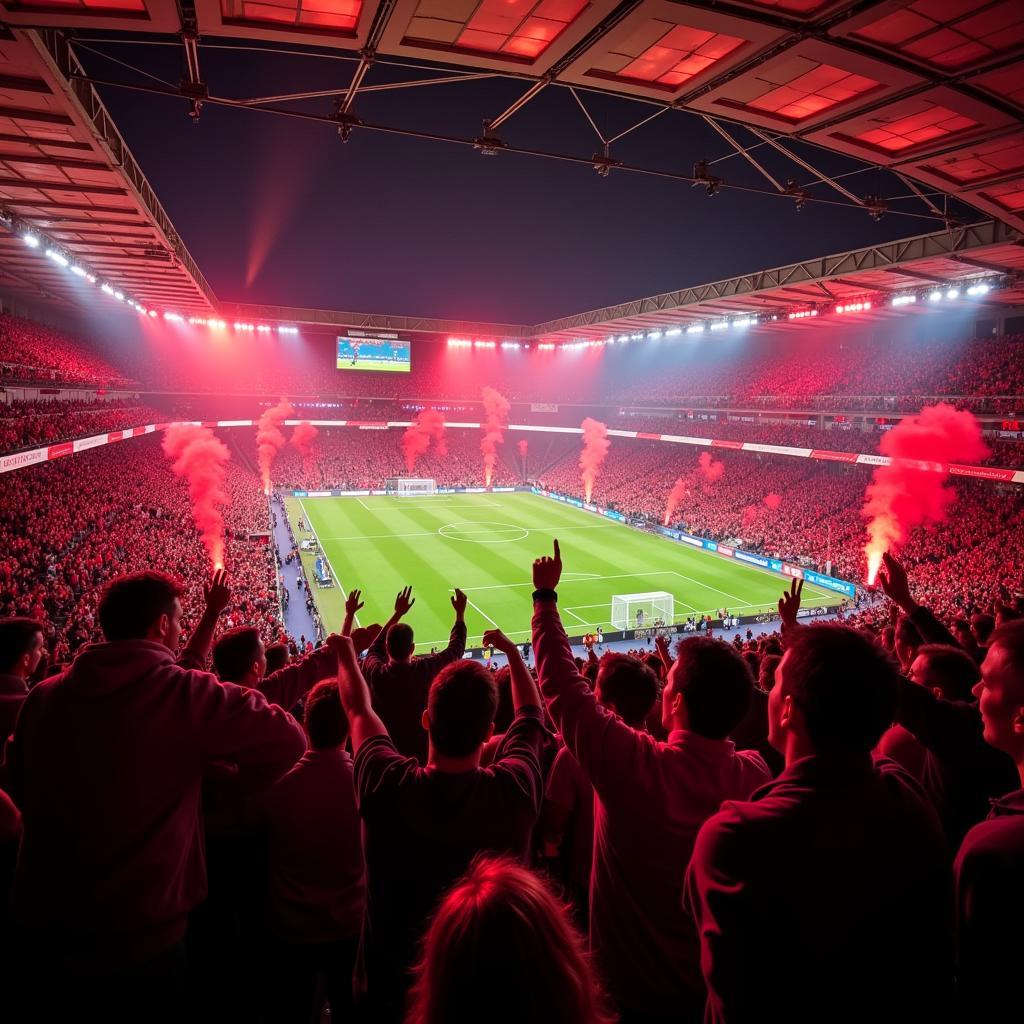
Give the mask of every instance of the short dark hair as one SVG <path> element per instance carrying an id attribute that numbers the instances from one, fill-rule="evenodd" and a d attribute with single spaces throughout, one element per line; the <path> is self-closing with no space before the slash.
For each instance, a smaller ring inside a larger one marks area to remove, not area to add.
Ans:
<path id="1" fill-rule="evenodd" d="M 349 723 L 341 702 L 337 681 L 329 678 L 318 683 L 309 691 L 305 698 L 304 724 L 312 748 L 316 750 L 330 749 L 342 746 L 347 740 L 349 732 Z"/>
<path id="2" fill-rule="evenodd" d="M 990 647 L 998 645 L 1006 652 L 1011 665 L 1019 672 L 1024 673 L 1024 619 L 1018 619 L 1005 623 L 993 632 L 990 638 Z"/>
<path id="3" fill-rule="evenodd" d="M 31 650 L 35 636 L 39 633 L 45 634 L 45 626 L 40 622 L 32 618 L 19 616 L 0 619 L 0 672 L 10 673 L 20 658 Z"/>
<path id="4" fill-rule="evenodd" d="M 972 617 L 971 624 L 978 640 L 982 645 L 986 645 L 990 638 L 992 633 L 996 626 L 995 618 L 991 614 L 985 613 L 977 613 Z"/>
<path id="5" fill-rule="evenodd" d="M 393 624 L 389 629 L 386 638 L 386 648 L 390 656 L 397 659 L 405 658 L 412 654 L 415 648 L 413 628 L 407 624 L 402 622 Z"/>
<path id="6" fill-rule="evenodd" d="M 598 671 L 596 685 L 603 703 L 613 707 L 626 723 L 636 728 L 642 728 L 647 716 L 657 700 L 660 690 L 659 680 L 654 671 L 646 664 L 637 658 L 618 653 L 608 653 L 601 659 Z"/>
<path id="7" fill-rule="evenodd" d="M 786 692 L 803 714 L 811 741 L 818 752 L 870 752 L 893 722 L 897 709 L 899 689 L 899 673 L 896 664 L 878 644 L 858 631 L 848 627 L 820 624 L 801 629 L 790 642 L 784 676 Z"/>
<path id="8" fill-rule="evenodd" d="M 766 692 L 770 692 L 775 684 L 777 667 L 781 660 L 781 655 L 777 654 L 768 654 L 763 658 L 759 667 L 758 682 L 759 687 L 764 677 L 769 685 L 762 687 Z"/>
<path id="9" fill-rule="evenodd" d="M 754 682 L 750 666 L 731 645 L 718 640 L 695 637 L 681 641 L 677 647 L 676 672 L 677 684 L 685 705 L 690 730 L 706 738 L 725 739 L 743 719 L 749 710 Z"/>
<path id="10" fill-rule="evenodd" d="M 434 680 L 429 691 L 427 708 L 431 741 L 438 752 L 448 756 L 461 757 L 471 754 L 486 741 L 495 717 L 497 705 L 497 692 L 493 676 L 480 662 L 463 660 L 446 665 Z"/>
<path id="11" fill-rule="evenodd" d="M 920 632 L 909 616 L 904 615 L 899 618 L 895 628 L 894 640 L 915 650 L 922 644 L 923 639 Z"/>
<path id="12" fill-rule="evenodd" d="M 252 626 L 240 626 L 223 633 L 214 646 L 212 655 L 215 672 L 223 682 L 237 682 L 242 679 L 259 656 L 260 637 L 258 629 Z"/>
<path id="13" fill-rule="evenodd" d="M 268 675 L 286 666 L 289 660 L 289 651 L 286 643 L 281 642 L 267 646 L 265 651 L 266 663 L 266 671 Z"/>
<path id="14" fill-rule="evenodd" d="M 926 644 L 918 648 L 917 656 L 927 658 L 930 670 L 941 677 L 940 688 L 945 699 L 956 701 L 971 701 L 973 688 L 980 678 L 980 671 L 976 661 L 960 648 L 945 644 Z"/>
<path id="15" fill-rule="evenodd" d="M 103 633 L 107 641 L 143 639 L 162 614 L 173 614 L 174 601 L 182 596 L 183 591 L 179 583 L 168 575 L 155 571 L 144 571 L 118 577 L 107 583 L 99 597 L 98 616 Z"/>

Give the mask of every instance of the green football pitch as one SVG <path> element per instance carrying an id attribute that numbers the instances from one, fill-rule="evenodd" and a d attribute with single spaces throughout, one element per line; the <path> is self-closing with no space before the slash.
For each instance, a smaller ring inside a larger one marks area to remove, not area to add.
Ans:
<path id="1" fill-rule="evenodd" d="M 535 557 L 551 553 L 553 537 L 559 539 L 564 568 L 558 599 L 567 633 L 578 636 L 599 626 L 610 632 L 612 596 L 658 591 L 672 593 L 677 623 L 693 613 L 716 615 L 722 607 L 743 617 L 774 609 L 786 582 L 777 575 L 698 550 L 529 493 L 486 493 L 403 497 L 390 496 L 285 498 L 296 540 L 313 536 L 298 529 L 297 520 L 303 516 L 325 553 L 335 587 L 312 590 L 327 629 L 340 628 L 347 590 L 360 588 L 365 606 L 359 614 L 359 624 L 385 621 L 392 613 L 395 596 L 404 585 L 412 585 L 416 604 L 408 616 L 421 651 L 446 643 L 453 619 L 449 598 L 456 586 L 467 593 L 469 646 L 479 648 L 484 630 L 498 626 L 517 642 L 528 640 L 532 610 L 531 565 Z M 804 606 L 838 605 L 840 596 L 805 584 L 802 597 Z M 308 580 L 314 581 L 312 552 L 301 553 Z"/>
<path id="2" fill-rule="evenodd" d="M 338 370 L 397 372 L 410 372 L 411 366 L 409 361 L 394 361 L 363 359 L 357 359 L 353 365 L 350 358 L 339 357 L 336 364 Z"/>

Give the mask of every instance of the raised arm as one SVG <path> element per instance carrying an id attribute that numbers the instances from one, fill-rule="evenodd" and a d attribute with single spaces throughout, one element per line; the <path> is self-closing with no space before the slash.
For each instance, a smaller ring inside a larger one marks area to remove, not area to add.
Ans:
<path id="1" fill-rule="evenodd" d="M 386 640 L 389 629 L 398 622 L 411 608 L 415 603 L 415 598 L 411 598 L 411 586 L 406 586 L 396 597 L 393 614 L 381 628 L 379 633 L 369 648 L 364 661 L 364 665 L 368 673 L 387 663 L 386 646 Z"/>
<path id="2" fill-rule="evenodd" d="M 328 644 L 337 657 L 339 694 L 343 708 L 348 718 L 352 740 L 353 753 L 357 753 L 365 742 L 377 736 L 388 736 L 387 729 L 372 707 L 370 691 L 360 668 L 354 643 L 351 637 L 333 635 L 328 638 Z"/>
<path id="3" fill-rule="evenodd" d="M 361 599 L 361 590 L 355 589 L 348 594 L 345 604 L 345 615 L 341 631 L 341 635 L 346 636 L 351 636 L 353 627 L 357 613 L 364 605 Z"/>
<path id="4" fill-rule="evenodd" d="M 209 584 L 204 584 L 203 590 L 205 607 L 204 612 L 184 650 L 178 659 L 178 664 L 183 667 L 204 670 L 209 657 L 218 618 L 230 603 L 231 593 L 226 570 L 220 569 L 215 571 Z"/>
<path id="5" fill-rule="evenodd" d="M 912 622 L 918 630 L 925 642 L 944 644 L 960 648 L 960 644 L 949 630 L 939 621 L 931 610 L 917 603 L 911 593 L 907 571 L 901 563 L 889 553 L 884 553 L 883 558 L 883 565 L 879 572 L 878 579 L 883 592 Z"/>
<path id="6" fill-rule="evenodd" d="M 527 707 L 542 707 L 542 702 L 539 690 L 531 673 L 523 660 L 518 646 L 510 641 L 506 635 L 499 629 L 485 631 L 482 642 L 485 647 L 491 645 L 507 657 L 511 678 L 511 693 L 514 710 L 518 714 L 521 709 Z"/>
<path id="7" fill-rule="evenodd" d="M 801 605 L 803 580 L 794 578 L 791 582 L 789 591 L 784 591 L 778 602 L 778 609 L 782 624 L 782 632 L 784 636 L 802 628 L 798 621 L 798 613 Z"/>

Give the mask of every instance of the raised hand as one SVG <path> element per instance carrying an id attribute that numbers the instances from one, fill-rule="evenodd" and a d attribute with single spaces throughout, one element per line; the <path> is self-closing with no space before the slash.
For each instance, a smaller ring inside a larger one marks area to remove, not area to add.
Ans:
<path id="1" fill-rule="evenodd" d="M 456 613 L 457 618 L 462 619 L 464 616 L 468 601 L 466 594 L 459 589 L 456 588 L 453 595 L 450 599 L 452 605 Z"/>
<path id="2" fill-rule="evenodd" d="M 361 600 L 361 590 L 355 589 L 349 592 L 345 605 L 345 612 L 347 616 L 354 616 L 358 611 L 364 607 L 364 603 Z"/>
<path id="3" fill-rule="evenodd" d="M 557 588 L 562 570 L 562 564 L 560 553 L 559 543 L 556 538 L 553 545 L 554 553 L 553 557 L 544 556 L 534 561 L 533 568 L 533 583 L 536 590 L 553 590 Z"/>
<path id="4" fill-rule="evenodd" d="M 496 628 L 485 631 L 482 640 L 483 647 L 488 647 L 492 646 L 497 650 L 507 655 L 518 652 L 516 645 L 504 634 L 502 630 Z"/>
<path id="5" fill-rule="evenodd" d="M 801 602 L 803 580 L 792 579 L 790 591 L 784 592 L 778 603 L 778 609 L 784 628 L 791 628 L 797 624 L 797 617 Z"/>
<path id="6" fill-rule="evenodd" d="M 395 613 L 400 617 L 406 615 L 415 603 L 415 598 L 411 598 L 411 586 L 406 586 L 397 596 L 395 602 Z"/>
<path id="7" fill-rule="evenodd" d="M 218 569 L 214 573 L 209 584 L 204 584 L 203 593 L 206 610 L 212 614 L 219 615 L 229 605 L 231 598 L 231 592 L 228 582 L 227 572 L 223 569 Z"/>
<path id="8" fill-rule="evenodd" d="M 883 556 L 883 565 L 878 572 L 878 581 L 884 594 L 890 598 L 898 607 L 908 612 L 913 610 L 915 603 L 910 591 L 908 576 L 906 570 L 900 562 L 887 551 Z"/>

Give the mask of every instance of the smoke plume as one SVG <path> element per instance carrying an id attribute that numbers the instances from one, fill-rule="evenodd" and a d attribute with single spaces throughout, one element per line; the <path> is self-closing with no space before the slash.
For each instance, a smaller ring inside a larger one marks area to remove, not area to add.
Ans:
<path id="1" fill-rule="evenodd" d="M 503 440 L 511 406 L 508 400 L 492 387 L 484 386 L 482 394 L 485 418 L 484 433 L 480 445 L 484 458 L 484 468 L 485 486 L 491 486 L 497 455 L 497 449 Z"/>
<path id="2" fill-rule="evenodd" d="M 308 421 L 301 421 L 294 428 L 289 442 L 298 450 L 302 458 L 304 468 L 308 474 L 313 454 L 312 444 L 320 431 Z"/>
<path id="3" fill-rule="evenodd" d="M 228 499 L 224 484 L 227 464 L 230 456 L 227 446 L 217 438 L 209 428 L 187 423 L 173 423 L 166 428 L 162 444 L 164 452 L 173 462 L 172 469 L 175 475 L 186 479 L 192 503 L 195 523 L 215 569 L 223 568 L 225 553 L 224 526 L 222 510 Z"/>
<path id="4" fill-rule="evenodd" d="M 782 496 L 776 493 L 768 493 L 764 499 L 764 504 L 770 511 L 776 511 L 780 506 L 782 502 Z"/>
<path id="5" fill-rule="evenodd" d="M 588 417 L 582 423 L 583 448 L 580 457 L 579 464 L 581 469 L 586 501 L 591 501 L 594 484 L 600 472 L 600 468 L 607 455 L 611 442 L 609 438 L 606 424 Z"/>
<path id="6" fill-rule="evenodd" d="M 710 452 L 705 451 L 700 454 L 698 461 L 698 471 L 706 484 L 711 484 L 716 482 L 723 476 L 725 467 L 723 463 L 714 459 Z"/>
<path id="7" fill-rule="evenodd" d="M 746 505 L 742 512 L 742 526 L 745 528 L 750 527 L 756 520 L 759 511 L 759 507 L 755 505 Z"/>
<path id="8" fill-rule="evenodd" d="M 277 453 L 285 445 L 286 440 L 279 426 L 285 419 L 294 414 L 294 409 L 283 397 L 277 405 L 265 411 L 258 420 L 256 442 L 257 440 L 258 462 L 265 496 L 271 493 L 271 465 Z"/>
<path id="9" fill-rule="evenodd" d="M 401 445 L 405 458 L 407 470 L 411 473 L 418 458 L 427 452 L 432 442 L 435 446 L 436 454 L 442 457 L 447 455 L 444 418 L 442 413 L 434 409 L 424 409 L 419 412 L 414 420 L 403 434 Z"/>
<path id="10" fill-rule="evenodd" d="M 669 526 L 675 513 L 683 499 L 688 496 L 691 490 L 691 486 L 689 480 L 683 477 L 678 477 L 667 499 L 664 517 L 664 525 Z"/>
<path id="11" fill-rule="evenodd" d="M 874 584 L 884 553 L 897 551 L 907 540 L 911 530 L 918 526 L 943 522 L 955 497 L 955 491 L 947 486 L 949 462 L 978 462 L 987 454 L 979 423 L 969 412 L 957 410 L 947 403 L 924 407 L 918 415 L 906 417 L 880 440 L 879 451 L 893 460 L 890 465 L 876 467 L 866 492 L 862 515 L 867 521 L 868 540 L 864 548 L 868 564 L 868 585 Z"/>

